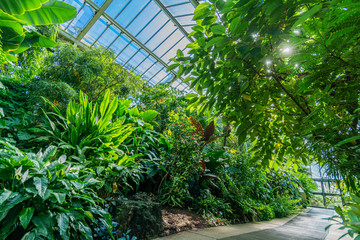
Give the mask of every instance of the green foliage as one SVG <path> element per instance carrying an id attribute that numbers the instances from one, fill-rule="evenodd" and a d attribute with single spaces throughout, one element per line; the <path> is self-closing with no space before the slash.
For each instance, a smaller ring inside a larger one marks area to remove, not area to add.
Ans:
<path id="1" fill-rule="evenodd" d="M 54 159 L 56 148 L 51 146 L 44 151 L 37 154 L 25 154 L 15 147 L 3 141 L 1 142 L 5 147 L 0 150 L 0 184 L 2 188 L 0 192 L 0 239 L 93 239 L 92 235 L 91 224 L 97 225 L 97 219 L 103 223 L 111 234 L 112 223 L 110 214 L 97 205 L 103 201 L 97 197 L 94 189 L 99 189 L 102 185 L 101 181 L 94 179 L 94 174 L 90 174 L 83 167 L 66 163 L 66 156 L 62 155 L 58 159 Z"/>
<path id="2" fill-rule="evenodd" d="M 32 26 L 41 25 L 48 25 L 64 23 L 72 19 L 76 16 L 76 8 L 59 0 L 35 0 L 37 1 L 29 0 L 6 0 L 0 2 L 0 28 L 2 35 L 0 42 L 2 43 L 2 56 L 6 57 L 8 61 L 15 61 L 16 57 L 12 54 L 17 54 L 25 51 L 31 47 L 52 47 L 56 45 L 56 42 L 52 39 L 41 34 Z"/>
<path id="3" fill-rule="evenodd" d="M 277 197 L 271 200 L 270 205 L 270 206 L 274 213 L 276 218 L 279 218 L 288 216 L 291 214 L 295 213 L 299 206 L 297 203 L 302 199 L 299 199 L 295 200 L 291 199 L 290 195 L 289 195 L 285 193 L 283 196 L 278 195 Z"/>
<path id="4" fill-rule="evenodd" d="M 170 120 L 172 123 L 168 126 L 168 130 L 164 132 L 170 145 L 170 149 L 165 153 L 165 157 L 162 159 L 161 164 L 167 171 L 160 183 L 160 191 L 162 203 L 174 206 L 184 206 L 185 201 L 191 201 L 192 196 L 189 191 L 190 185 L 190 181 L 197 182 L 202 171 L 202 168 L 199 162 L 200 160 L 199 151 L 201 144 L 200 138 L 195 133 L 195 128 L 189 118 L 185 115 L 173 112 L 170 116 Z"/>
<path id="5" fill-rule="evenodd" d="M 341 225 L 343 226 L 339 228 L 341 229 L 348 229 L 347 233 L 340 237 L 339 239 L 347 235 L 348 235 L 356 240 L 360 239 L 360 199 L 357 195 L 352 195 L 352 201 L 347 208 L 348 209 L 341 209 L 339 206 L 335 207 L 336 212 L 338 215 L 331 218 L 329 219 L 337 222 L 336 225 Z M 328 228 L 335 224 L 332 224 L 327 227 Z"/>
<path id="6" fill-rule="evenodd" d="M 139 91 L 135 97 L 134 103 L 143 109 L 149 109 L 156 110 L 159 114 L 157 121 L 159 125 L 156 129 L 160 132 L 163 132 L 171 122 L 170 121 L 170 115 L 172 111 L 179 112 L 183 111 L 187 106 L 187 101 L 184 94 L 180 91 L 176 89 L 170 87 L 166 85 L 155 85 L 157 86 L 144 85 L 141 91 Z"/>
<path id="7" fill-rule="evenodd" d="M 76 103 L 73 99 L 68 105 L 66 111 L 66 117 L 62 115 L 59 109 L 47 99 L 44 100 L 51 105 L 55 112 L 53 113 L 44 113 L 48 121 L 42 128 L 47 136 L 44 136 L 39 139 L 57 143 L 60 148 L 65 149 L 69 149 L 69 154 L 77 153 L 80 162 L 84 161 L 90 154 L 94 157 L 102 151 L 106 154 L 113 149 L 110 154 L 120 154 L 116 150 L 123 142 L 135 129 L 128 124 L 124 124 L 124 119 L 120 118 L 114 120 L 114 114 L 118 107 L 119 102 L 117 98 L 110 100 L 110 91 L 107 91 L 104 98 L 100 104 L 89 102 L 88 98 L 84 93 L 80 92 L 79 99 L 80 103 Z M 53 115 L 54 120 L 51 119 Z"/>
<path id="8" fill-rule="evenodd" d="M 355 187 L 357 181 L 355 177 L 359 177 L 359 138 L 359 83 L 359 23 L 360 9 L 358 1 L 351 0 L 341 1 L 299 1 L 295 0 L 285 1 L 281 0 L 255 1 L 226 1 L 217 0 L 200 4 L 196 9 L 194 18 L 197 23 L 190 35 L 196 42 L 188 44 L 189 56 L 185 57 L 178 56 L 174 65 L 180 66 L 179 75 L 191 72 L 191 76 L 187 79 L 191 87 L 197 91 L 198 95 L 189 95 L 190 104 L 189 108 L 201 112 L 212 112 L 216 115 L 223 115 L 231 123 L 235 124 L 235 131 L 240 145 L 248 140 L 252 143 L 253 160 L 262 162 L 263 166 L 271 166 L 274 161 L 278 167 L 290 159 L 285 157 L 291 155 L 296 164 L 308 164 L 314 157 L 320 164 L 327 164 L 332 174 L 339 170 L 349 186 Z"/>
<path id="9" fill-rule="evenodd" d="M 129 106 L 127 101 L 119 101 L 116 97 L 111 100 L 110 92 L 108 89 L 101 103 L 90 102 L 85 94 L 80 92 L 78 104 L 73 99 L 68 105 L 66 111 L 66 116 L 63 116 L 58 108 L 52 103 L 46 99 L 45 101 L 52 106 L 54 112 L 44 113 L 47 120 L 46 124 L 42 124 L 42 135 L 37 139 L 45 142 L 55 144 L 69 157 L 68 161 L 82 164 L 92 171 L 99 178 L 105 182 L 104 187 L 98 193 L 104 198 L 117 191 L 124 193 L 128 192 L 132 187 L 129 183 L 131 179 L 138 186 L 141 179 L 141 173 L 135 161 L 142 154 L 135 154 L 126 150 L 123 146 L 125 141 L 132 136 L 133 132 L 140 131 L 132 122 L 126 122 L 127 118 L 123 114 Z M 155 116 L 153 112 L 143 112 L 138 114 L 142 119 L 145 118 L 149 121 Z M 139 119 L 143 125 L 149 124 Z"/>
<path id="10" fill-rule="evenodd" d="M 44 79 L 52 81 L 62 81 L 68 84 L 77 90 L 81 90 L 88 95 L 91 101 L 101 98 L 107 90 L 110 90 L 112 94 L 121 97 L 125 97 L 132 94 L 133 96 L 140 89 L 143 83 L 142 79 L 130 72 L 115 61 L 115 57 L 113 53 L 99 48 L 93 48 L 82 50 L 70 44 L 61 44 L 59 48 L 51 55 L 46 58 L 40 74 L 40 79 Z"/>
<path id="11" fill-rule="evenodd" d="M 275 214 L 271 206 L 262 204 L 260 203 L 261 204 L 257 204 L 253 207 L 255 208 L 257 212 L 257 216 L 259 220 L 270 220 L 274 218 L 275 216 Z"/>
<path id="12" fill-rule="evenodd" d="M 37 111 L 41 108 L 50 111 L 49 105 L 46 104 L 42 98 L 46 98 L 51 102 L 57 107 L 58 107 L 61 113 L 65 113 L 67 105 L 71 100 L 75 99 L 78 95 L 74 89 L 64 82 L 57 82 L 45 81 L 39 80 L 41 81 L 32 81 L 29 85 L 28 90 L 29 94 L 27 101 L 29 105 L 32 109 Z"/>
<path id="13" fill-rule="evenodd" d="M 0 135 L 2 139 L 10 143 L 15 144 L 20 148 L 33 148 L 33 145 L 28 141 L 37 137 L 32 129 L 37 120 L 37 119 L 29 110 L 29 106 L 27 102 L 28 95 L 27 92 L 27 83 L 22 82 L 15 79 L 7 78 L 2 78 L 0 82 Z"/>

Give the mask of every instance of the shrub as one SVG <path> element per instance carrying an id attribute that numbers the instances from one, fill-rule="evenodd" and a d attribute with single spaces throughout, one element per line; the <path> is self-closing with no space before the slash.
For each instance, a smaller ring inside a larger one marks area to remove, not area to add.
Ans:
<path id="1" fill-rule="evenodd" d="M 66 83 L 58 81 L 47 81 L 41 80 L 32 82 L 29 86 L 29 98 L 28 102 L 31 107 L 35 110 L 42 108 L 50 111 L 50 107 L 43 101 L 42 97 L 46 98 L 50 101 L 56 106 L 57 106 L 62 113 L 65 113 L 66 107 L 71 100 L 77 97 L 76 91 Z"/>
<path id="2" fill-rule="evenodd" d="M 107 228 L 111 235 L 112 224 L 110 215 L 98 205 L 103 201 L 96 194 L 94 190 L 102 186 L 102 182 L 93 178 L 93 174 L 88 174 L 86 170 L 79 166 L 66 163 L 66 156 L 64 155 L 57 159 L 54 159 L 56 148 L 51 146 L 44 151 L 36 154 L 25 154 L 15 147 L 5 142 L 0 142 L 6 147 L 0 151 L 0 213 L 0 239 L 92 239 L 92 231 L 90 227 L 91 224 L 97 224 L 96 219 L 99 219 Z"/>
<path id="3" fill-rule="evenodd" d="M 289 215 L 294 213 L 297 208 L 299 208 L 299 207 L 298 203 L 302 200 L 300 199 L 294 200 L 288 195 L 284 195 L 282 196 L 278 196 L 275 198 L 271 200 L 270 205 L 275 214 L 275 217 L 279 218 L 288 216 Z"/>
<path id="4" fill-rule="evenodd" d="M 264 204 L 260 203 L 256 205 L 255 208 L 257 212 L 258 219 L 261 220 L 270 220 L 274 218 L 275 216 L 275 215 L 272 208 L 268 205 L 266 205 Z"/>
<path id="5" fill-rule="evenodd" d="M 101 104 L 93 103 L 89 101 L 87 95 L 80 92 L 79 98 L 80 102 L 78 104 L 73 100 L 67 105 L 65 117 L 56 106 L 48 100 L 45 101 L 54 108 L 55 113 L 51 113 L 45 114 L 48 121 L 42 127 L 44 135 L 41 139 L 58 144 L 60 148 L 68 149 L 68 153 L 78 155 L 71 158 L 83 162 L 88 156 L 97 157 L 103 154 L 110 158 L 116 158 L 124 153 L 116 149 L 134 130 L 129 124 L 124 124 L 124 118 L 114 119 L 114 114 L 119 105 L 117 97 L 110 101 L 110 91 L 107 92 Z"/>
<path id="6" fill-rule="evenodd" d="M 136 92 L 141 88 L 143 81 L 141 78 L 131 73 L 125 68 L 115 61 L 115 57 L 113 53 L 100 48 L 93 48 L 81 50 L 77 47 L 70 44 L 62 44 L 54 53 L 46 58 L 40 74 L 40 78 L 52 81 L 64 81 L 77 90 L 81 90 L 87 94 L 91 100 L 96 100 L 99 96 L 103 96 L 106 91 L 110 90 L 118 96 L 125 97 L 131 94 L 135 95 Z"/>

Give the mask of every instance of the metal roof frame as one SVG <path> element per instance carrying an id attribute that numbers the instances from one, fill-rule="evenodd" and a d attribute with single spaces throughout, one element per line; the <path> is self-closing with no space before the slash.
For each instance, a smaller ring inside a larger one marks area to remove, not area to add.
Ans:
<path id="1" fill-rule="evenodd" d="M 75 38 L 68 29 L 74 19 L 68 24 L 64 30 L 60 30 L 60 34 L 81 47 L 86 48 L 87 44 L 83 42 L 88 33 L 100 18 L 106 19 L 105 29 L 98 35 L 93 37 L 94 41 L 89 42 L 91 46 L 95 45 L 103 36 L 112 25 L 116 28 L 114 39 L 111 38 L 111 42 L 105 43 L 108 50 L 122 36 L 126 36 L 126 44 L 120 48 L 116 58 L 131 44 L 134 44 L 131 49 L 137 50 L 129 55 L 125 55 L 127 59 L 119 60 L 124 67 L 129 66 L 133 70 L 139 72 L 142 77 L 152 69 L 157 64 L 160 70 L 156 72 L 153 76 L 147 77 L 149 83 L 156 75 L 168 68 L 169 64 L 162 59 L 165 55 L 167 62 L 170 55 L 166 55 L 178 45 L 184 47 L 185 41 L 194 42 L 193 38 L 188 36 L 189 33 L 183 28 L 192 26 L 192 24 L 181 24 L 176 18 L 184 16 L 191 16 L 193 13 L 177 15 L 171 14 L 171 8 L 178 8 L 189 3 L 195 8 L 199 3 L 198 0 L 184 0 L 184 2 L 174 4 L 166 6 L 161 0 L 148 0 L 126 26 L 123 26 L 115 20 L 128 6 L 134 0 L 129 0 L 117 14 L 113 19 L 106 11 L 115 0 L 106 0 L 100 7 L 92 0 L 81 0 L 82 5 L 77 1 L 79 12 L 87 5 L 92 8 L 95 13 L 87 23 L 83 25 L 83 28 Z M 127 29 L 152 1 L 159 7 L 159 11 L 134 35 L 130 33 Z M 169 18 L 164 22 L 162 26 L 157 29 L 146 42 L 142 42 L 137 38 L 139 34 L 162 12 Z M 155 35 L 158 41 L 158 35 L 156 35 L 163 28 L 168 25 L 170 21 L 176 28 L 170 33 L 151 51 L 146 45 Z M 172 73 L 173 78 L 168 81 L 172 83 L 179 79 L 180 84 L 175 86 L 182 85 L 183 77 L 178 78 L 175 70 L 170 70 L 164 77 L 161 73 L 155 82 L 157 84 L 163 83 Z M 163 43 L 179 30 L 183 36 L 173 42 Z M 158 55 L 153 52 L 160 47 L 169 47 L 163 53 Z M 146 67 L 141 70 L 136 70 L 144 63 Z M 134 59 L 134 66 L 130 62 Z"/>

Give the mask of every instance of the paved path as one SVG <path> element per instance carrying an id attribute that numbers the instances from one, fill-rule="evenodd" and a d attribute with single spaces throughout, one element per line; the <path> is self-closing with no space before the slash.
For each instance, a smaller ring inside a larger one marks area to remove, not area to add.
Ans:
<path id="1" fill-rule="evenodd" d="M 342 231 L 338 231 L 337 228 L 332 228 L 329 235 L 325 230 L 325 227 L 331 223 L 323 218 L 328 218 L 334 215 L 334 211 L 332 210 L 317 208 L 310 208 L 307 212 L 287 218 L 275 219 L 271 221 L 225 226 L 203 229 L 196 231 L 190 231 L 184 232 L 157 239 L 162 240 L 212 240 L 216 239 L 231 240 L 325 240 L 334 240 L 339 238 L 344 232 Z M 350 238 L 343 238 L 343 240 L 352 239 Z"/>

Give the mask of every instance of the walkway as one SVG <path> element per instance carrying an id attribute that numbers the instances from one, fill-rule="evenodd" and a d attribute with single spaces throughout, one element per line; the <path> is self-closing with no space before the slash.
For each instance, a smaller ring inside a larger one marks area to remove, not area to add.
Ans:
<path id="1" fill-rule="evenodd" d="M 212 240 L 216 239 L 231 240 L 336 240 L 345 232 L 337 230 L 338 227 L 332 227 L 329 234 L 325 231 L 325 227 L 331 223 L 323 218 L 328 218 L 334 215 L 334 211 L 332 210 L 317 208 L 310 208 L 307 212 L 287 218 L 275 219 L 271 221 L 225 226 L 203 229 L 196 231 L 190 231 L 184 232 L 157 239 L 162 240 Z M 344 240 L 352 239 L 347 237 L 342 239 Z"/>

